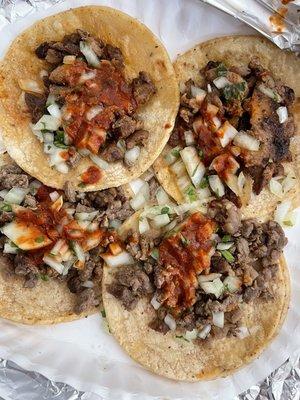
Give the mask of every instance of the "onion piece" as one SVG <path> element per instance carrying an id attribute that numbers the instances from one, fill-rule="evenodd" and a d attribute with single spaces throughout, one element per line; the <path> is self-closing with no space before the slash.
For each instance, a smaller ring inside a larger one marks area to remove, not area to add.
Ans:
<path id="1" fill-rule="evenodd" d="M 188 130 L 190 131 L 185 131 L 184 134 L 186 145 L 189 146 L 193 145 L 195 142 L 194 136 L 192 131 Z"/>
<path id="2" fill-rule="evenodd" d="M 54 269 L 55 270 L 60 274 L 62 274 L 64 270 L 64 265 L 61 263 L 58 262 L 54 259 L 55 258 L 48 255 L 45 255 L 43 258 L 43 262 L 47 265 Z"/>
<path id="3" fill-rule="evenodd" d="M 131 265 L 135 263 L 134 259 L 132 257 L 128 252 L 124 251 L 122 251 L 122 252 L 115 256 L 110 254 L 105 253 L 100 255 L 102 257 L 109 267 L 117 267 L 123 265 Z"/>
<path id="4" fill-rule="evenodd" d="M 101 112 L 103 111 L 103 106 L 98 105 L 98 106 L 91 107 L 86 113 L 86 118 L 89 122 L 90 121 L 94 118 Z"/>
<path id="5" fill-rule="evenodd" d="M 95 154 L 90 153 L 89 156 L 92 161 L 101 169 L 104 170 L 108 169 L 109 165 L 109 163 L 102 159 L 102 158 Z"/>
<path id="6" fill-rule="evenodd" d="M 230 249 L 233 245 L 235 243 L 231 242 L 226 242 L 228 243 L 218 243 L 217 247 L 218 248 L 216 249 L 221 251 Z"/>
<path id="7" fill-rule="evenodd" d="M 183 335 L 184 337 L 187 341 L 191 341 L 196 339 L 198 335 L 198 330 L 196 329 L 194 329 L 190 331 L 186 331 L 184 335 Z"/>
<path id="8" fill-rule="evenodd" d="M 224 326 L 224 312 L 222 311 L 218 311 L 220 312 L 214 312 L 212 313 L 213 317 L 213 324 L 218 327 L 221 328 L 225 327 Z"/>
<path id="9" fill-rule="evenodd" d="M 192 97 L 197 99 L 199 101 L 203 101 L 206 95 L 206 91 L 200 88 L 193 85 L 191 85 L 191 93 Z"/>
<path id="10" fill-rule="evenodd" d="M 233 276 L 229 276 L 225 278 L 223 282 L 225 289 L 231 293 L 234 293 L 239 290 L 242 284 L 241 280 L 237 277 Z"/>
<path id="11" fill-rule="evenodd" d="M 43 90 L 40 85 L 36 81 L 29 79 L 24 79 L 20 78 L 22 79 L 18 79 L 18 82 L 19 86 L 22 90 L 26 92 L 33 93 L 43 94 L 44 91 Z"/>
<path id="12" fill-rule="evenodd" d="M 48 107 L 53 104 L 56 103 L 56 96 L 52 94 L 49 94 L 49 95 L 46 102 L 46 107 Z"/>
<path id="13" fill-rule="evenodd" d="M 167 314 L 164 319 L 165 324 L 169 327 L 169 329 L 173 331 L 175 330 L 177 325 L 175 319 L 169 314 Z"/>
<path id="14" fill-rule="evenodd" d="M 258 87 L 258 88 L 261 92 L 275 101 L 279 103 L 282 101 L 282 98 L 278 93 L 264 85 L 265 84 L 260 84 Z"/>
<path id="15" fill-rule="evenodd" d="M 280 124 L 285 123 L 288 119 L 288 112 L 287 107 L 282 107 L 284 106 L 280 107 L 276 110 L 276 112 L 278 115 Z"/>
<path id="16" fill-rule="evenodd" d="M 150 303 L 156 311 L 157 310 L 160 308 L 161 304 L 158 300 L 157 297 L 156 293 L 152 298 L 150 302 Z"/>
<path id="17" fill-rule="evenodd" d="M 143 234 L 149 231 L 150 230 L 150 226 L 146 217 L 140 217 L 139 220 L 139 233 L 142 234 Z"/>
<path id="18" fill-rule="evenodd" d="M 59 239 L 53 247 L 50 252 L 51 257 L 52 256 L 55 256 L 59 254 L 60 252 L 60 250 L 65 243 L 66 245 L 66 241 L 62 239 Z"/>
<path id="19" fill-rule="evenodd" d="M 214 85 L 219 89 L 223 89 L 225 86 L 232 85 L 232 81 L 231 83 L 225 76 L 220 76 L 222 77 L 219 77 L 213 80 Z"/>
<path id="20" fill-rule="evenodd" d="M 80 41 L 79 45 L 81 53 L 84 55 L 89 65 L 93 66 L 94 67 L 98 67 L 100 64 L 100 62 L 96 54 L 93 50 L 89 44 L 83 41 Z"/>
<path id="21" fill-rule="evenodd" d="M 188 173 L 194 185 L 197 187 L 199 186 L 204 176 L 206 170 L 204 165 L 201 160 L 195 147 L 189 146 L 187 147 L 186 147 L 182 150 L 180 152 L 181 157 L 184 163 Z"/>
<path id="22" fill-rule="evenodd" d="M 199 284 L 201 282 L 209 282 L 221 277 L 223 275 L 219 273 L 212 273 L 207 275 L 201 274 L 198 276 L 198 280 Z"/>
<path id="23" fill-rule="evenodd" d="M 217 137 L 218 135 L 222 147 L 226 147 L 231 141 L 238 133 L 238 131 L 226 120 L 223 124 L 218 130 L 217 133 Z"/>
<path id="24" fill-rule="evenodd" d="M 17 254 L 19 250 L 17 246 L 11 241 L 10 241 L 4 244 L 4 246 L 3 253 L 8 254 Z"/>
<path id="25" fill-rule="evenodd" d="M 23 201 L 26 195 L 29 191 L 29 189 L 15 187 L 11 189 L 8 192 L 4 197 L 4 202 L 7 203 L 12 204 L 16 204 L 20 205 Z"/>
<path id="26" fill-rule="evenodd" d="M 57 103 L 55 103 L 51 104 L 51 105 L 47 107 L 47 109 L 50 115 L 58 119 L 61 119 L 62 115 L 62 113 Z"/>
<path id="27" fill-rule="evenodd" d="M 142 193 L 139 192 L 135 197 L 130 200 L 130 206 L 136 211 L 142 208 L 143 208 L 147 201 Z"/>
<path id="28" fill-rule="evenodd" d="M 278 205 L 274 213 L 274 220 L 280 224 L 282 226 L 284 226 L 284 221 L 286 220 L 291 207 L 291 203 L 290 201 L 286 201 L 279 204 Z"/>
<path id="29" fill-rule="evenodd" d="M 277 196 L 280 197 L 284 196 L 283 195 L 283 189 L 281 183 L 276 180 L 275 178 L 271 178 L 269 182 L 269 188 L 271 192 L 272 193 Z"/>
<path id="30" fill-rule="evenodd" d="M 4 198 L 7 194 L 9 191 L 10 190 L 4 189 L 0 191 L 0 197 L 4 199 Z"/>
<path id="31" fill-rule="evenodd" d="M 170 218 L 168 214 L 162 214 L 154 217 L 152 221 L 155 228 L 160 228 L 166 225 L 170 222 Z"/>
<path id="32" fill-rule="evenodd" d="M 223 294 L 224 290 L 224 286 L 220 278 L 216 278 L 211 282 L 200 282 L 200 286 L 204 291 L 204 292 L 209 294 L 213 294 L 218 298 Z"/>
<path id="33" fill-rule="evenodd" d="M 207 84 L 207 89 L 208 93 L 211 93 L 212 92 L 212 88 L 210 84 Z"/>
<path id="34" fill-rule="evenodd" d="M 205 339 L 209 334 L 211 330 L 211 325 L 210 324 L 206 325 L 198 334 L 198 337 L 202 339 Z"/>
<path id="35" fill-rule="evenodd" d="M 250 333 L 247 327 L 246 326 L 242 326 L 235 329 L 236 336 L 240 339 L 243 339 L 249 336 L 250 334 Z"/>
<path id="36" fill-rule="evenodd" d="M 208 178 L 209 184 L 213 192 L 216 193 L 217 196 L 220 197 L 224 196 L 225 192 L 225 189 L 223 184 L 218 175 L 209 175 Z"/>
<path id="37" fill-rule="evenodd" d="M 135 146 L 131 149 L 126 151 L 124 155 L 124 160 L 127 165 L 130 166 L 134 165 L 138 159 L 140 155 L 141 150 L 139 146 Z"/>
<path id="38" fill-rule="evenodd" d="M 174 164 L 176 160 L 180 157 L 180 152 L 181 148 L 180 146 L 176 146 L 167 153 L 167 154 L 164 158 L 167 164 L 169 165 Z"/>
<path id="39" fill-rule="evenodd" d="M 61 124 L 61 120 L 51 115 L 43 115 L 38 122 L 34 125 L 33 126 L 33 130 L 36 131 L 46 130 L 51 131 L 57 131 L 59 128 Z"/>
<path id="40" fill-rule="evenodd" d="M 247 133 L 243 131 L 239 131 L 234 138 L 234 144 L 239 147 L 244 148 L 251 151 L 258 151 L 260 146 L 260 141 L 255 138 Z"/>
<path id="41" fill-rule="evenodd" d="M 68 165 L 64 162 L 60 162 L 62 163 L 57 163 L 59 164 L 54 165 L 56 170 L 61 173 L 66 174 L 68 173 L 69 169 Z"/>
<path id="42" fill-rule="evenodd" d="M 76 212 L 75 215 L 75 219 L 81 221 L 92 221 L 98 214 L 99 216 L 99 211 L 93 211 L 91 212 Z"/>
<path id="43" fill-rule="evenodd" d="M 58 192 L 56 191 L 54 191 L 50 193 L 49 196 L 52 202 L 55 202 L 59 197 L 60 196 Z"/>
<path id="44" fill-rule="evenodd" d="M 287 178 L 284 178 L 281 184 L 282 184 L 282 188 L 284 193 L 285 194 L 291 190 L 291 189 L 295 187 L 297 180 L 296 182 L 296 177 L 290 174 L 285 177 Z"/>
<path id="45" fill-rule="evenodd" d="M 145 183 L 142 179 L 138 178 L 129 182 L 129 185 L 135 196 L 138 193 L 144 184 Z"/>
<path id="46" fill-rule="evenodd" d="M 71 244 L 73 249 L 76 256 L 79 261 L 84 263 L 85 261 L 85 254 L 82 248 L 77 241 L 72 241 Z"/>
<path id="47" fill-rule="evenodd" d="M 173 207 L 174 212 L 178 215 L 181 215 L 186 213 L 187 212 L 195 210 L 201 210 L 203 207 L 203 201 L 199 200 L 189 203 L 184 203 L 177 206 Z"/>
<path id="48" fill-rule="evenodd" d="M 171 202 L 170 198 L 166 192 L 162 187 L 159 187 L 156 193 L 156 199 L 159 205 L 163 205 L 167 204 Z"/>

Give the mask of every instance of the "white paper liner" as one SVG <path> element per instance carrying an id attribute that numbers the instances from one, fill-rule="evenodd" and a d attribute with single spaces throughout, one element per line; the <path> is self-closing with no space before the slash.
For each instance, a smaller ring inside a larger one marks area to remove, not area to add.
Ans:
<path id="1" fill-rule="evenodd" d="M 288 317 L 280 334 L 260 358 L 229 378 L 191 384 L 176 382 L 161 378 L 146 371 L 128 357 L 113 338 L 103 330 L 100 315 L 79 321 L 47 327 L 32 327 L 13 324 L 3 320 L 0 323 L 0 356 L 14 361 L 24 368 L 37 371 L 54 380 L 68 383 L 80 390 L 96 393 L 109 400 L 130 399 L 154 400 L 163 398 L 182 399 L 230 399 L 264 378 L 300 348 L 300 337 L 299 333 L 300 314 L 298 308 L 300 297 L 300 271 L 297 265 L 300 253 L 300 245 L 298 241 L 300 226 L 288 231 L 289 243 L 286 252 L 292 279 L 292 299 Z M 24 20 L 7 27 L 1 32 L 0 57 L 2 57 L 10 41 L 21 31 L 42 17 L 73 7 L 90 4 L 102 4 L 120 9 L 144 22 L 164 43 L 173 59 L 180 53 L 188 49 L 197 43 L 220 35 L 256 33 L 242 23 L 215 9 L 196 0 L 100 0 L 91 2 L 83 1 L 69 1 L 44 11 L 29 15 Z"/>

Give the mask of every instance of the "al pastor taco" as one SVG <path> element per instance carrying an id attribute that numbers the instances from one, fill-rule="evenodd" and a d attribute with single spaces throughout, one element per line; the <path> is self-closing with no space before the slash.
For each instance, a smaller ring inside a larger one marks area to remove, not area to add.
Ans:
<path id="1" fill-rule="evenodd" d="M 154 165 L 158 178 L 168 192 L 179 202 L 212 196 L 217 197 L 224 197 L 236 203 L 242 210 L 244 216 L 270 217 L 278 204 L 288 199 L 293 207 L 299 205 L 299 174 L 300 134 L 299 106 L 300 86 L 297 78 L 300 72 L 300 61 L 295 55 L 280 50 L 262 37 L 247 36 L 217 38 L 200 44 L 178 58 L 174 64 L 181 91 L 181 103 L 175 126 L 165 150 Z"/>
<path id="2" fill-rule="evenodd" d="M 274 221 L 260 222 L 256 219 L 241 220 L 240 210 L 227 198 L 211 201 L 207 208 L 184 210 L 182 206 L 168 205 L 147 208 L 129 218 L 119 231 L 121 238 L 119 252 L 115 254 L 108 252 L 101 255 L 105 261 L 102 284 L 103 302 L 110 331 L 130 356 L 149 370 L 166 377 L 178 380 L 195 381 L 226 376 L 258 356 L 279 331 L 287 311 L 290 287 L 288 273 L 282 254 L 282 250 L 287 241 L 280 225 Z M 143 234 L 139 234 L 139 224 L 146 219 L 150 227 Z"/>
<path id="3" fill-rule="evenodd" d="M 119 186 L 139 176 L 148 169 L 166 144 L 174 124 L 179 100 L 177 83 L 172 65 L 163 46 L 143 24 L 125 14 L 107 7 L 89 6 L 66 11 L 39 21 L 16 38 L 10 47 L 0 65 L 0 120 L 7 151 L 22 169 L 49 186 L 62 189 L 66 181 L 71 182 L 79 191 L 89 191 Z"/>

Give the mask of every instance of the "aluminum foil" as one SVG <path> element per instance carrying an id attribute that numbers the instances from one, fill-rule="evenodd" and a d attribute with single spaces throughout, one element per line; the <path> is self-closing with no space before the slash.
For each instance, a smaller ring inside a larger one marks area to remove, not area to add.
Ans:
<path id="1" fill-rule="evenodd" d="M 216 7 L 225 12 L 246 23 L 257 30 L 281 48 L 299 52 L 300 50 L 300 0 L 249 0 L 245 1 L 237 0 L 202 0 L 205 2 Z"/>
<path id="2" fill-rule="evenodd" d="M 295 51 L 300 51 L 300 0 L 290 2 L 287 7 L 282 5 L 282 0 L 249 0 L 245 1 L 237 0 L 202 0 L 205 2 L 215 6 L 252 26 L 282 48 L 288 48 Z M 0 400 L 46 400 L 50 399 L 63 400 L 101 400 L 102 397 L 91 393 L 81 392 L 66 384 L 49 380 L 45 376 L 33 371 L 26 371 L 11 361 L 0 358 Z M 233 400 L 265 400 L 269 399 L 280 400 L 300 400 L 300 355 L 294 355 L 280 367 L 264 380 L 238 396 Z M 36 11 L 48 8 L 63 0 L 0 0 L 0 29 L 7 25 Z M 282 32 L 275 32 L 271 22 L 278 10 L 282 15 Z"/>

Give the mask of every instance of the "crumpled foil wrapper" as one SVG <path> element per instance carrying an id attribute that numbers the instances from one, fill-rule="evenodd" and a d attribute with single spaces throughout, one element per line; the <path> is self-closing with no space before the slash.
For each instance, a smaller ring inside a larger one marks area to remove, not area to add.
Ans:
<path id="1" fill-rule="evenodd" d="M 245 1 L 237 0 L 202 0 L 226 12 L 250 25 L 275 43 L 281 48 L 285 48 L 300 52 L 300 0 L 296 0 L 284 5 L 285 0 L 249 0 Z M 63 400 L 101 400 L 102 397 L 94 394 L 81 392 L 66 384 L 52 381 L 37 372 L 24 370 L 13 362 L 0 358 L 0 400 L 46 400 L 50 399 Z M 300 400 L 300 355 L 294 355 L 264 380 L 238 396 L 233 400 L 265 400 L 269 399 L 282 400 Z M 0 0 L 0 30 L 5 26 L 36 11 L 48 8 L 63 0 Z M 275 30 L 280 26 L 280 32 Z"/>
<path id="2" fill-rule="evenodd" d="M 278 46 L 283 49 L 289 49 L 296 52 L 300 52 L 300 0 L 218 0 L 201 0 L 214 6 L 251 26 L 272 41 Z"/>

